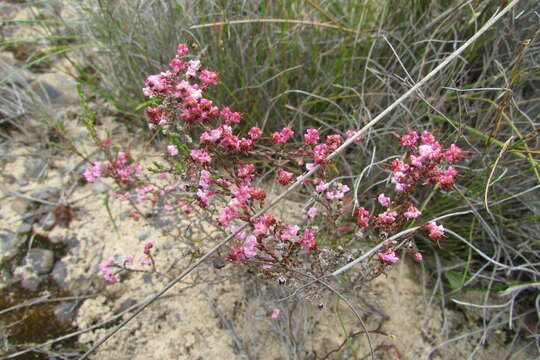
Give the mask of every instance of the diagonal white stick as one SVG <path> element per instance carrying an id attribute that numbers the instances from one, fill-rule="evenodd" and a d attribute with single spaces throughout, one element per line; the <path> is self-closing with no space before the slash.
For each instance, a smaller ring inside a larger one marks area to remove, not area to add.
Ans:
<path id="1" fill-rule="evenodd" d="M 329 161 L 341 153 L 359 137 L 381 120 L 394 109 L 398 106 L 443 69 L 481 36 L 502 17 L 510 11 L 520 0 L 514 0 L 502 10 L 485 23 L 473 36 L 444 60 L 434 69 L 389 106 L 354 135 L 346 140 L 343 144 L 327 157 Z M 213 248 L 157 293 L 147 300 L 143 301 L 144 305 L 140 307 L 130 316 L 115 328 L 99 340 L 84 354 L 78 360 L 83 360 L 88 358 L 88 356 L 146 308 L 164 294 L 206 260 L 232 239 L 238 233 L 247 228 L 248 223 L 246 223 L 235 232 L 229 236 Z M 263 209 L 253 216 L 259 217 L 273 207 L 292 191 L 296 188 L 306 179 L 316 172 L 321 167 L 318 165 L 297 179 L 297 181 L 288 188 Z"/>

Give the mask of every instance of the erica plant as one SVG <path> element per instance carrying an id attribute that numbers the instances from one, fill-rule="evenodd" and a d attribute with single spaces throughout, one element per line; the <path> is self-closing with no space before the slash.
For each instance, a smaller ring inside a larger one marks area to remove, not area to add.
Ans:
<path id="1" fill-rule="evenodd" d="M 218 74 L 202 67 L 200 60 L 188 59 L 188 47 L 181 44 L 167 71 L 148 77 L 143 92 L 149 99 L 147 110 L 149 127 L 160 131 L 170 141 L 163 150 L 163 160 L 146 170 L 123 152 L 111 155 L 109 161 L 93 163 L 83 174 L 89 183 L 101 177 L 112 177 L 119 188 L 110 195 L 133 206 L 132 217 L 137 220 L 143 215 L 140 208 L 160 203 L 162 213 L 189 213 L 195 210 L 216 209 L 215 224 L 228 233 L 237 233 L 223 257 L 228 261 L 251 267 L 264 276 L 284 280 L 296 277 L 295 268 L 319 276 L 349 261 L 354 249 L 362 247 L 363 234 L 372 233 L 382 240 L 388 239 L 421 219 L 422 214 L 415 204 L 414 195 L 420 186 L 437 186 L 442 189 L 451 188 L 459 173 L 450 165 L 463 157 L 463 151 L 453 143 L 446 149 L 426 130 L 420 135 L 413 130 L 400 139 L 405 153 L 388 165 L 391 171 L 388 190 L 378 195 L 374 206 L 354 207 L 350 185 L 331 179 L 329 155 L 343 143 L 345 137 L 352 137 L 357 133 L 353 130 L 322 137 L 318 128 L 308 128 L 304 134 L 297 134 L 287 126 L 270 134 L 254 126 L 244 134 L 236 128 L 243 116 L 227 107 L 221 108 L 204 96 L 210 86 L 218 83 Z M 292 222 L 270 212 L 260 216 L 254 216 L 266 205 L 268 193 L 261 185 L 262 168 L 269 165 L 275 170 L 275 181 L 284 187 L 292 183 L 307 170 L 320 165 L 317 177 L 304 181 L 300 190 L 310 198 L 302 221 Z M 145 243 L 138 266 L 131 255 L 122 260 L 110 257 L 100 265 L 106 281 L 117 282 L 116 274 L 121 271 L 157 271 L 152 252 L 154 242 Z M 385 242 L 378 253 L 369 259 L 375 274 L 387 265 L 400 261 L 395 250 L 402 246 L 419 262 L 423 255 L 413 246 L 403 246 L 412 243 L 415 232 Z M 431 240 L 438 240 L 444 236 L 444 226 L 427 220 L 417 231 L 425 231 Z M 292 142 L 295 135 L 303 135 L 301 144 Z M 354 199 L 361 204 L 366 199 Z M 244 231 L 237 231 L 246 224 Z"/>

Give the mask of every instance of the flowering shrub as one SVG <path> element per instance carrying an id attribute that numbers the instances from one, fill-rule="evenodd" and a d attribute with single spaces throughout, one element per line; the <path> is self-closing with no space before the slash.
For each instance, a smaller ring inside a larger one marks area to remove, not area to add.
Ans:
<path id="1" fill-rule="evenodd" d="M 241 225 L 248 224 L 247 230 L 238 233 L 229 245 L 226 257 L 228 261 L 246 265 L 271 278 L 285 279 L 295 276 L 294 269 L 302 269 L 318 276 L 350 260 L 344 253 L 343 245 L 354 249 L 358 244 L 336 238 L 340 228 L 353 229 L 352 233 L 363 234 L 369 231 L 384 239 L 402 230 L 422 216 L 413 199 L 414 190 L 425 184 L 434 184 L 443 189 L 451 188 L 458 174 L 452 165 L 463 156 L 463 151 L 454 144 L 445 150 L 428 130 L 420 135 L 412 131 L 400 138 L 406 154 L 389 164 L 393 189 L 377 196 L 376 206 L 351 208 L 351 190 L 347 184 L 329 179 L 329 155 L 343 143 L 342 134 L 332 134 L 323 139 L 318 129 L 310 128 L 305 131 L 301 145 L 290 142 L 296 133 L 288 127 L 269 134 L 254 126 L 244 135 L 234 128 L 242 119 L 242 115 L 226 107 L 220 108 L 204 96 L 210 85 L 218 84 L 218 74 L 202 67 L 200 60 L 187 60 L 188 48 L 180 44 L 168 70 L 148 77 L 143 92 L 151 104 L 146 108 L 149 127 L 161 131 L 170 140 L 163 153 L 163 163 L 158 163 L 143 176 L 142 166 L 131 161 L 129 155 L 121 152 L 107 162 L 92 164 L 83 174 L 89 183 L 103 176 L 114 178 L 121 188 L 111 194 L 117 199 L 130 202 L 135 207 L 131 215 L 136 221 L 141 217 L 140 206 L 159 203 L 167 213 L 191 213 L 195 207 L 202 209 L 213 207 L 220 212 L 215 221 L 225 232 L 236 233 Z M 276 180 L 282 187 L 292 183 L 307 170 L 321 164 L 318 178 L 304 181 L 302 190 L 309 195 L 311 204 L 302 222 L 291 223 L 271 213 L 254 217 L 265 205 L 268 192 L 256 185 L 261 173 L 261 165 L 271 164 L 276 170 Z M 106 281 L 115 282 L 118 270 L 155 271 L 154 259 L 151 253 L 153 242 L 144 245 L 141 266 L 152 266 L 151 270 L 133 268 L 133 256 L 120 263 L 112 257 L 100 265 Z M 370 260 L 379 268 L 398 262 L 397 248 L 412 240 L 413 233 L 398 240 L 386 241 L 380 252 Z M 428 221 L 422 227 L 430 239 L 437 240 L 444 236 L 444 226 Z M 404 248 L 417 260 L 422 260 L 422 254 L 413 246 Z M 357 133 L 349 129 L 345 134 L 349 138 Z"/>

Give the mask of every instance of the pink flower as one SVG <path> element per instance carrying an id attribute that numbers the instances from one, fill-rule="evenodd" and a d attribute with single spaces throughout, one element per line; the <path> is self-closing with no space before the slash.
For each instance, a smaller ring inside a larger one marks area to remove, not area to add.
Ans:
<path id="1" fill-rule="evenodd" d="M 347 130 L 346 134 L 349 139 L 355 135 L 356 135 L 357 131 L 351 130 Z M 354 141 L 355 143 L 359 143 L 363 141 L 363 137 L 362 136 L 358 136 Z"/>
<path id="2" fill-rule="evenodd" d="M 416 131 L 412 131 L 407 134 L 401 137 L 401 145 L 404 146 L 412 147 L 415 146 L 417 141 L 418 141 L 419 137 L 418 133 L 414 132 Z"/>
<path id="3" fill-rule="evenodd" d="M 99 162 L 95 162 L 92 167 L 86 169 L 83 173 L 83 175 L 87 182 L 93 183 L 94 182 L 99 178 L 102 176 L 101 164 Z"/>
<path id="4" fill-rule="evenodd" d="M 218 129 L 213 129 L 204 131 L 200 137 L 200 141 L 203 142 L 215 143 L 216 142 L 221 138 L 223 131 L 221 128 L 216 128 Z"/>
<path id="5" fill-rule="evenodd" d="M 202 164 L 210 164 L 212 159 L 208 153 L 204 150 L 191 150 L 190 155 L 193 160 L 198 162 Z"/>
<path id="6" fill-rule="evenodd" d="M 145 242 L 144 246 L 143 251 L 144 254 L 149 255 L 151 251 L 151 250 L 154 246 L 154 242 L 150 240 L 150 241 Z"/>
<path id="7" fill-rule="evenodd" d="M 157 74 L 159 75 L 151 75 L 147 77 L 146 82 L 147 86 L 151 89 L 153 90 L 160 91 L 165 90 L 166 86 L 167 86 L 167 82 L 166 77 L 161 74 Z"/>
<path id="8" fill-rule="evenodd" d="M 254 229 L 253 234 L 258 237 L 267 235 L 268 233 L 268 226 L 261 222 L 259 222 L 254 225 Z"/>
<path id="9" fill-rule="evenodd" d="M 179 152 L 176 146 L 174 145 L 170 145 L 168 146 L 167 147 L 167 151 L 170 156 L 174 156 L 178 155 Z"/>
<path id="10" fill-rule="evenodd" d="M 370 216 L 369 211 L 368 211 L 362 207 L 361 206 L 358 210 L 356 222 L 358 226 L 363 227 L 368 227 L 369 225 Z"/>
<path id="11" fill-rule="evenodd" d="M 280 168 L 278 172 L 279 174 L 278 182 L 282 185 L 287 185 L 291 180 L 293 176 L 293 173 L 285 171 L 286 170 L 281 169 Z"/>
<path id="12" fill-rule="evenodd" d="M 218 82 L 218 78 L 217 73 L 204 69 L 199 76 L 199 79 L 203 82 L 207 84 L 217 84 Z"/>
<path id="13" fill-rule="evenodd" d="M 201 66 L 201 62 L 198 60 L 190 60 L 188 63 L 188 68 L 186 72 L 186 76 L 189 78 L 191 77 L 195 77 L 197 72 L 199 71 Z"/>
<path id="14" fill-rule="evenodd" d="M 419 146 L 418 151 L 418 152 L 423 160 L 424 159 L 432 160 L 436 158 L 440 155 L 440 147 L 434 146 L 434 144 L 424 144 Z"/>
<path id="15" fill-rule="evenodd" d="M 252 127 L 248 132 L 248 134 L 253 141 L 254 139 L 254 141 L 260 138 L 262 134 L 262 130 L 260 128 L 256 127 Z"/>
<path id="16" fill-rule="evenodd" d="M 329 200 L 339 200 L 343 199 L 345 193 L 349 192 L 350 188 L 346 185 L 342 184 L 338 184 L 338 187 L 331 190 L 327 191 L 326 195 Z"/>
<path id="17" fill-rule="evenodd" d="M 421 214 L 421 212 L 411 204 L 409 204 L 408 207 L 407 211 L 403 214 L 406 218 L 410 219 L 414 219 L 418 218 Z"/>
<path id="18" fill-rule="evenodd" d="M 179 72 L 187 67 L 187 64 L 178 58 L 174 58 L 169 64 L 170 68 L 176 73 L 180 73 Z"/>
<path id="19" fill-rule="evenodd" d="M 293 136 L 294 135 L 294 131 L 287 127 L 284 127 L 281 131 L 272 133 L 272 140 L 274 144 L 285 144 L 289 138 Z"/>
<path id="20" fill-rule="evenodd" d="M 188 54 L 189 50 L 187 46 L 188 45 L 183 44 L 179 44 L 177 47 L 176 52 L 177 56 L 180 57 L 184 56 Z"/>
<path id="21" fill-rule="evenodd" d="M 244 247 L 242 249 L 246 258 L 248 259 L 256 256 L 257 254 L 256 250 L 257 248 L 257 240 L 256 236 L 252 235 L 248 236 L 247 236 L 244 243 Z"/>
<path id="22" fill-rule="evenodd" d="M 393 211 L 386 211 L 386 212 L 379 214 L 377 218 L 382 223 L 391 223 L 395 221 L 396 220 L 397 212 Z"/>
<path id="23" fill-rule="evenodd" d="M 423 257 L 421 253 L 419 252 L 413 252 L 412 254 L 414 259 L 417 261 L 422 261 L 423 259 Z"/>
<path id="24" fill-rule="evenodd" d="M 448 188 L 452 187 L 455 181 L 455 178 L 458 174 L 457 170 L 454 167 L 450 166 L 447 170 L 441 171 L 439 173 L 436 180 L 437 180 L 441 187 L 442 188 Z"/>
<path id="25" fill-rule="evenodd" d="M 423 167 L 423 157 L 420 156 L 410 155 L 410 164 L 415 167 L 419 168 Z"/>
<path id="26" fill-rule="evenodd" d="M 309 128 L 311 129 L 307 129 L 305 134 L 304 135 L 304 140 L 306 145 L 316 145 L 318 142 L 320 137 L 317 129 Z"/>
<path id="27" fill-rule="evenodd" d="M 226 227 L 228 227 L 231 221 L 237 218 L 238 216 L 237 212 L 235 208 L 231 206 L 225 206 L 221 211 L 218 220 L 221 226 Z"/>
<path id="28" fill-rule="evenodd" d="M 306 170 L 310 171 L 316 167 L 317 166 L 313 163 L 307 163 L 305 164 Z"/>
<path id="29" fill-rule="evenodd" d="M 463 155 L 463 150 L 454 144 L 451 144 L 450 148 L 445 152 L 444 152 L 443 156 L 451 163 L 457 162 Z"/>
<path id="30" fill-rule="evenodd" d="M 227 124 L 236 123 L 240 123 L 241 119 L 241 117 L 240 113 L 236 112 L 232 112 L 228 107 L 225 107 L 220 113 L 220 115 L 224 117 L 225 121 Z"/>
<path id="31" fill-rule="evenodd" d="M 313 153 L 313 157 L 315 164 L 319 164 L 325 161 L 329 151 L 328 145 L 324 144 L 319 144 L 314 147 Z"/>
<path id="32" fill-rule="evenodd" d="M 203 169 L 202 171 L 201 169 L 199 180 L 199 186 L 204 190 L 208 190 L 209 185 L 211 182 L 212 181 L 210 172 L 207 172 L 209 171 Z"/>
<path id="33" fill-rule="evenodd" d="M 228 260 L 232 262 L 236 262 L 241 261 L 244 259 L 244 252 L 241 248 L 235 247 L 231 247 L 229 250 Z"/>
<path id="34" fill-rule="evenodd" d="M 316 187 L 316 191 L 319 193 L 322 193 L 326 191 L 328 189 L 329 185 L 330 184 L 326 183 L 322 180 L 321 179 Z"/>
<path id="35" fill-rule="evenodd" d="M 318 215 L 319 211 L 320 210 L 315 207 L 311 207 L 307 212 L 308 217 L 311 219 L 312 219 Z"/>
<path id="36" fill-rule="evenodd" d="M 378 197 L 377 199 L 380 204 L 384 207 L 389 207 L 391 203 L 391 199 L 388 197 L 386 197 L 382 192 Z"/>
<path id="37" fill-rule="evenodd" d="M 150 258 L 149 257 L 145 257 L 140 260 L 140 265 L 151 265 L 152 263 Z"/>
<path id="38" fill-rule="evenodd" d="M 337 134 L 333 135 L 331 135 L 327 136 L 326 141 L 326 143 L 330 149 L 334 150 L 338 148 L 343 142 L 343 140 L 341 136 Z"/>
<path id="39" fill-rule="evenodd" d="M 107 282 L 114 283 L 118 282 L 118 279 L 117 279 L 115 274 L 113 268 L 119 266 L 116 261 L 113 257 L 111 257 L 106 260 L 103 261 L 99 266 L 100 270 L 102 273 L 104 278 Z"/>
<path id="40" fill-rule="evenodd" d="M 270 316 L 272 320 L 273 318 L 274 320 L 278 318 L 280 314 L 280 309 L 275 309 L 273 310 L 272 311 Z"/>
<path id="41" fill-rule="evenodd" d="M 378 257 L 381 262 L 386 263 L 393 264 L 398 262 L 400 260 L 399 259 L 396 255 L 394 250 L 392 249 L 388 249 L 387 251 L 380 253 L 378 253 Z"/>
<path id="42" fill-rule="evenodd" d="M 429 238 L 433 240 L 436 240 L 440 238 L 444 235 L 444 227 L 441 225 L 437 225 L 436 222 L 429 222 L 424 225 L 424 227 L 428 230 L 429 234 Z"/>
<path id="43" fill-rule="evenodd" d="M 292 241 L 293 238 L 297 236 L 298 232 L 301 229 L 296 225 L 290 225 L 285 228 L 285 230 L 278 235 L 281 240 L 286 241 Z"/>
<path id="44" fill-rule="evenodd" d="M 134 262 L 134 256 L 132 255 L 128 255 L 125 260 L 124 265 L 132 265 Z"/>
<path id="45" fill-rule="evenodd" d="M 431 145 L 435 143 L 435 138 L 432 133 L 428 131 L 424 131 L 421 137 L 422 137 L 422 144 L 429 145 Z"/>
<path id="46" fill-rule="evenodd" d="M 310 229 L 306 229 L 304 235 L 300 241 L 307 249 L 311 251 L 315 249 L 317 245 L 315 238 L 317 234 L 316 230 Z"/>

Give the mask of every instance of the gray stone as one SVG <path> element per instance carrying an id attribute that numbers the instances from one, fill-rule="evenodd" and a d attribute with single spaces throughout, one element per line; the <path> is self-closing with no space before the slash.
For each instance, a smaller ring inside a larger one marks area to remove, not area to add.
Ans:
<path id="1" fill-rule="evenodd" d="M 35 157 L 31 158 L 27 158 L 24 162 L 24 164 L 26 172 L 25 174 L 27 178 L 32 179 L 37 178 L 43 175 L 46 171 L 48 166 L 47 162 L 42 159 Z"/>
<path id="2" fill-rule="evenodd" d="M 4 260 L 3 259 L 11 257 L 17 253 L 18 247 L 24 243 L 24 239 L 18 236 L 13 232 L 9 230 L 5 229 L 0 229 L 0 259 Z"/>
<path id="3" fill-rule="evenodd" d="M 137 238 L 142 241 L 143 241 L 149 238 L 150 234 L 150 232 L 146 230 L 139 230 L 137 233 Z"/>
<path id="4" fill-rule="evenodd" d="M 49 212 L 42 216 L 39 222 L 39 224 L 45 231 L 49 231 L 53 229 L 56 223 L 56 217 L 54 213 L 53 212 Z"/>
<path id="5" fill-rule="evenodd" d="M 69 286 L 66 280 L 67 276 L 67 263 L 63 261 L 58 261 L 55 265 L 52 271 L 51 275 L 52 277 L 60 288 L 64 290 L 68 290 Z"/>
<path id="6" fill-rule="evenodd" d="M 8 184 L 14 184 L 17 180 L 15 176 L 11 174 L 4 174 L 3 177 L 4 181 Z"/>
<path id="7" fill-rule="evenodd" d="M 30 212 L 23 215 L 23 222 L 29 224 L 33 224 L 38 221 L 39 217 L 38 215 L 32 212 Z"/>
<path id="8" fill-rule="evenodd" d="M 131 298 L 119 298 L 115 303 L 113 307 L 113 314 L 117 314 L 122 312 L 129 308 L 130 307 L 136 304 L 137 302 L 135 299 Z"/>
<path id="9" fill-rule="evenodd" d="M 27 211 L 31 203 L 31 201 L 23 198 L 17 197 L 15 197 L 12 202 L 11 205 L 12 210 L 16 212 L 17 214 L 21 215 Z"/>
<path id="10" fill-rule="evenodd" d="M 54 187 L 44 187 L 30 195 L 34 198 L 42 200 L 47 200 L 51 201 L 56 199 L 53 199 L 56 197 L 59 192 L 59 189 Z M 54 207 L 51 207 L 50 211 L 54 209 Z"/>
<path id="11" fill-rule="evenodd" d="M 95 193 L 104 193 L 108 191 L 109 190 L 109 186 L 102 181 L 98 180 L 96 182 L 92 184 L 92 191 Z"/>
<path id="12" fill-rule="evenodd" d="M 67 302 L 69 303 L 63 303 L 56 306 L 53 311 L 57 319 L 61 322 L 70 322 L 74 320 L 77 314 L 77 308 L 75 303 L 71 303 Z"/>
<path id="13" fill-rule="evenodd" d="M 79 99 L 76 87 L 76 82 L 71 78 L 65 75 L 58 73 L 47 73 L 36 76 L 38 77 L 31 85 L 32 88 L 45 104 L 52 105 L 60 105 L 64 106 L 69 105 L 75 105 L 79 104 Z"/>
<path id="14" fill-rule="evenodd" d="M 27 224 L 29 223 L 22 222 L 17 231 L 17 233 L 22 235 L 31 233 L 32 231 L 32 224 Z"/>
<path id="15" fill-rule="evenodd" d="M 25 289 L 31 291 L 36 291 L 38 288 L 41 281 L 41 279 L 37 277 L 28 277 L 30 278 L 26 278 L 21 281 L 21 286 Z"/>
<path id="16" fill-rule="evenodd" d="M 52 269 L 54 262 L 54 255 L 52 251 L 46 249 L 36 248 L 31 248 L 28 252 L 24 260 L 23 261 L 23 265 L 29 265 L 32 271 L 38 274 L 44 274 L 48 273 Z"/>

